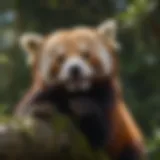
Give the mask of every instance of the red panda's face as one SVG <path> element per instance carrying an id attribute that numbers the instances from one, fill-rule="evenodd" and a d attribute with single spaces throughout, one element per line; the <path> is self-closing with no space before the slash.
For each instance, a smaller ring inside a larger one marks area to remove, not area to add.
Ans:
<path id="1" fill-rule="evenodd" d="M 109 76 L 113 73 L 114 67 L 114 59 L 110 49 L 112 48 L 115 43 L 113 36 L 113 33 L 107 33 L 108 35 L 107 39 L 104 35 L 106 31 L 103 26 L 99 29 L 94 29 L 85 27 L 69 29 L 56 32 L 50 35 L 45 39 L 43 39 L 39 45 L 39 49 L 40 55 L 39 53 L 38 68 L 39 72 L 42 78 L 46 84 L 54 83 L 55 85 L 60 83 L 64 84 L 67 89 L 74 91 L 76 90 L 87 89 L 91 86 L 93 79 Z M 108 32 L 112 32 L 113 31 L 108 28 L 112 26 L 106 26 Z M 111 48 L 110 44 L 112 44 Z M 37 47 L 35 44 L 35 48 Z"/>
<path id="2" fill-rule="evenodd" d="M 54 82 L 55 83 L 63 83 L 69 89 L 75 90 L 76 89 L 86 89 L 90 87 L 92 79 L 108 75 L 112 72 L 113 66 L 113 59 L 112 55 L 107 48 L 100 38 L 96 31 L 89 29 L 83 28 L 73 29 L 74 30 L 58 32 L 50 36 L 45 42 L 40 61 L 40 72 L 46 83 Z"/>

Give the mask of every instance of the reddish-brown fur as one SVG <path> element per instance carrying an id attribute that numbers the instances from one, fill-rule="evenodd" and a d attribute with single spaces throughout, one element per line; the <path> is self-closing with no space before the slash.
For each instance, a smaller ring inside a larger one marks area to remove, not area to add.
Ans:
<path id="1" fill-rule="evenodd" d="M 109 151 L 110 155 L 114 158 L 116 159 L 121 153 L 125 147 L 130 146 L 136 149 L 139 154 L 143 155 L 144 151 L 144 142 L 143 137 L 137 125 L 133 119 L 132 116 L 126 107 L 121 91 L 121 90 L 118 79 L 118 62 L 115 55 L 114 50 L 108 41 L 106 43 L 102 37 L 96 35 L 99 39 L 101 39 L 102 43 L 105 43 L 106 47 L 107 47 L 114 58 L 114 70 L 112 76 L 109 78 L 111 78 L 114 89 L 117 94 L 117 98 L 115 103 L 113 104 L 115 105 L 110 112 L 110 119 L 112 124 L 112 128 L 110 128 L 111 136 L 110 140 L 106 147 L 107 151 Z M 38 90 L 42 90 L 44 86 L 44 84 L 41 77 L 40 76 L 36 67 L 37 62 L 35 60 L 35 69 L 34 67 L 33 72 L 34 78 L 33 83 L 30 89 L 26 94 L 19 104 L 15 111 L 16 115 L 21 110 L 20 108 L 24 106 L 25 106 L 26 102 L 28 102 Z M 88 59 L 89 63 L 92 63 L 95 67 L 99 67 L 100 66 L 99 62 L 96 57 L 97 56 L 93 56 Z M 69 33 L 64 31 L 60 38 L 59 36 L 59 41 L 65 41 L 63 42 L 67 44 L 66 37 Z M 76 53 L 71 51 L 75 51 L 75 47 L 71 43 L 70 46 L 71 44 L 70 52 L 69 52 L 67 56 L 73 56 L 71 55 Z M 58 72 L 58 70 L 59 64 L 55 64 L 57 65 L 54 65 L 54 72 Z M 97 32 L 94 30 L 86 30 L 86 33 L 91 32 Z M 77 33 L 73 32 L 72 34 L 75 35 L 75 39 Z M 72 36 L 70 31 L 68 36 Z M 47 40 L 44 41 L 47 42 Z"/>

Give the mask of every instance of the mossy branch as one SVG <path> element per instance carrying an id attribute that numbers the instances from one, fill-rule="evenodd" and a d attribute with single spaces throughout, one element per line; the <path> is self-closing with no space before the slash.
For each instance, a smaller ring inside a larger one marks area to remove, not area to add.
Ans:
<path id="1" fill-rule="evenodd" d="M 61 116 L 57 116 L 49 122 L 47 122 L 29 117 L 18 118 L 12 117 L 1 117 L 0 120 L 0 160 L 28 160 L 37 159 L 41 160 L 42 159 L 48 160 L 52 159 L 61 160 L 65 159 L 74 160 L 79 160 L 84 159 L 82 160 L 102 159 L 106 159 L 103 153 L 98 151 L 96 153 L 92 151 L 85 138 L 81 135 L 79 131 L 74 128 L 66 117 Z"/>

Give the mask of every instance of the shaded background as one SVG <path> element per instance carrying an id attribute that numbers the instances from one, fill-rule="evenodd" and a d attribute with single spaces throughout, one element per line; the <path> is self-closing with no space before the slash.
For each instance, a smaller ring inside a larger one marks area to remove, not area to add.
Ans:
<path id="1" fill-rule="evenodd" d="M 96 25 L 109 17 L 116 18 L 119 22 L 120 28 L 118 37 L 122 45 L 122 49 L 119 55 L 121 66 L 121 78 L 123 83 L 125 98 L 131 111 L 142 129 L 147 139 L 149 150 L 153 159 L 158 160 L 160 159 L 160 81 L 160 11 L 160 1 L 152 0 L 5 0 L 0 2 L 0 113 L 2 114 L 11 112 L 13 107 L 20 99 L 24 94 L 26 90 L 31 84 L 30 73 L 29 69 L 25 63 L 25 56 L 19 48 L 17 44 L 17 40 L 20 34 L 27 31 L 33 31 L 45 34 L 55 30 L 60 27 L 68 27 L 81 24 Z"/>

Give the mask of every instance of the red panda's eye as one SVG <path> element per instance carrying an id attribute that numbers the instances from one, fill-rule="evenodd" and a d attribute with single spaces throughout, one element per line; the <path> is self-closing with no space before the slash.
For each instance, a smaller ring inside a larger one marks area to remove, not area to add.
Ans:
<path id="1" fill-rule="evenodd" d="M 82 57 L 85 59 L 89 59 L 90 57 L 90 52 L 89 51 L 85 51 L 82 53 Z"/>
<path id="2" fill-rule="evenodd" d="M 63 63 L 64 59 L 65 61 L 65 56 L 63 55 L 59 55 L 57 58 L 57 62 L 59 63 Z"/>

